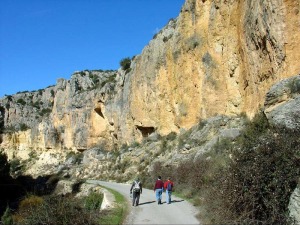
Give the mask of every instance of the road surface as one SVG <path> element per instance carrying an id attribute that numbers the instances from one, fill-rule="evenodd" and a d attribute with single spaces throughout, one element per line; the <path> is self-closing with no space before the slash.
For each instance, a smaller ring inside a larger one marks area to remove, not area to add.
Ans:
<path id="1" fill-rule="evenodd" d="M 186 201 L 176 197 L 172 195 L 172 200 L 171 204 L 166 204 L 165 198 L 167 198 L 164 191 L 163 196 L 162 205 L 158 205 L 155 198 L 155 194 L 153 190 L 143 189 L 143 193 L 141 194 L 139 206 L 131 206 L 130 191 L 130 184 L 125 184 L 115 183 L 100 181 L 93 180 L 88 183 L 96 183 L 107 187 L 115 190 L 125 196 L 129 203 L 131 208 L 128 216 L 124 224 L 190 224 L 200 224 L 200 223 L 195 216 L 197 212 L 196 208 Z"/>

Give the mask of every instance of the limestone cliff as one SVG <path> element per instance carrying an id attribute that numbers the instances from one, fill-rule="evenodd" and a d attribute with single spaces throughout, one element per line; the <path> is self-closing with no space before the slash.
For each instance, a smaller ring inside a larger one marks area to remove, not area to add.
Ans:
<path id="1" fill-rule="evenodd" d="M 102 139 L 109 140 L 104 131 L 108 130 L 109 125 L 104 118 L 100 108 L 101 101 L 103 93 L 109 93 L 114 87 L 116 71 L 83 71 L 74 73 L 69 81 L 63 79 L 59 79 L 56 85 L 41 90 L 30 92 L 24 92 L 11 96 L 7 96 L 1 99 L 1 115 L 2 119 L 1 140 L 1 147 L 8 151 L 10 159 L 15 156 L 25 159 L 29 158 L 32 151 L 46 151 L 77 150 L 82 151 L 98 143 Z"/>
<path id="2" fill-rule="evenodd" d="M 298 41 L 300 33 L 300 18 L 299 13 L 300 1 L 264 1 L 254 2 L 249 0 L 239 1 L 187 0 L 183 7 L 179 16 L 176 20 L 170 20 L 166 27 L 158 33 L 135 59 L 132 64 L 131 72 L 125 75 L 125 82 L 112 102 L 106 103 L 115 122 L 116 136 L 121 137 L 125 140 L 132 140 L 155 131 L 161 134 L 166 134 L 172 131 L 178 132 L 182 128 L 189 128 L 200 120 L 214 116 L 218 114 L 233 115 L 245 112 L 251 117 L 263 104 L 265 94 L 271 85 L 284 78 L 295 75 L 300 71 Z M 121 111 L 114 108 L 117 103 L 121 103 Z"/>
<path id="3" fill-rule="evenodd" d="M 260 1 L 242 0 L 238 1 L 202 0 L 186 0 L 177 19 L 171 19 L 167 24 L 132 61 L 130 69 L 107 73 L 87 72 L 75 73 L 69 81 L 61 80 L 54 86 L 38 92 L 23 93 L 3 98 L 1 102 L 2 126 L 8 131 L 10 127 L 17 128 L 18 132 L 7 132 L 1 136 L 1 147 L 19 149 L 71 149 L 84 150 L 104 142 L 110 146 L 138 141 L 152 133 L 156 132 L 162 135 L 190 128 L 201 120 L 218 115 L 232 116 L 245 112 L 251 117 L 263 105 L 265 93 L 275 82 L 299 73 L 300 69 L 300 46 L 297 42 L 300 37 L 300 0 L 270 0 Z M 94 80 L 101 77 L 108 82 L 95 85 Z M 27 107 L 32 98 L 32 107 Z M 37 115 L 42 112 L 46 114 Z"/>

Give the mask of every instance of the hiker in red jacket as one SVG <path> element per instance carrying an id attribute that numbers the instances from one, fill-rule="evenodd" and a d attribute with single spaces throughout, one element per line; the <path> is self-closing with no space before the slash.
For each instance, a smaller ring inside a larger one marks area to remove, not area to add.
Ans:
<path id="1" fill-rule="evenodd" d="M 156 197 L 158 204 L 162 204 L 161 200 L 162 198 L 162 193 L 164 189 L 164 184 L 162 180 L 161 181 L 161 176 L 158 176 L 158 178 L 155 184 L 154 189 L 155 194 L 156 192 Z"/>
<path id="2" fill-rule="evenodd" d="M 170 179 L 170 176 L 168 179 L 164 184 L 164 188 L 166 191 L 166 203 L 169 204 L 171 203 L 171 196 L 174 184 Z"/>

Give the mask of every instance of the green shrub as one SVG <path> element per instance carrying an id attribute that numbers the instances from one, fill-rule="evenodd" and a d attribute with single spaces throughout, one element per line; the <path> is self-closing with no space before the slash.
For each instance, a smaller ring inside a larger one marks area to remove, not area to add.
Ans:
<path id="1" fill-rule="evenodd" d="M 120 62 L 120 65 L 122 69 L 127 71 L 130 67 L 131 65 L 131 60 L 128 56 L 127 58 L 123 58 Z"/>
<path id="2" fill-rule="evenodd" d="M 32 106 L 38 109 L 40 109 L 40 103 L 39 102 L 35 102 L 31 104 L 33 105 Z"/>
<path id="3" fill-rule="evenodd" d="M 12 101 L 13 97 L 10 95 L 4 95 L 7 97 L 8 101 Z"/>
<path id="4" fill-rule="evenodd" d="M 2 179 L 8 177 L 9 177 L 10 166 L 7 159 L 7 155 L 0 149 L 0 179 Z"/>
<path id="5" fill-rule="evenodd" d="M 43 108 L 39 113 L 40 116 L 48 116 L 52 111 L 52 109 L 50 108 Z"/>
<path id="6" fill-rule="evenodd" d="M 1 218 L 1 222 L 3 222 L 0 224 L 7 225 L 13 225 L 13 219 L 11 211 L 9 207 L 7 207 L 4 213 Z"/>
<path id="7" fill-rule="evenodd" d="M 194 49 L 198 46 L 199 46 L 201 42 L 200 38 L 196 35 L 193 36 L 186 40 L 186 50 L 189 51 Z"/>
<path id="8" fill-rule="evenodd" d="M 89 77 L 92 81 L 94 84 L 95 85 L 99 83 L 99 77 L 95 74 L 90 73 L 89 76 Z"/>
<path id="9" fill-rule="evenodd" d="M 172 141 L 176 139 L 177 135 L 177 133 L 175 132 L 171 132 L 166 136 L 166 140 L 168 141 Z"/>
<path id="10" fill-rule="evenodd" d="M 132 142 L 134 143 L 131 143 L 130 147 L 135 148 L 140 146 L 140 143 L 136 141 Z"/>
<path id="11" fill-rule="evenodd" d="M 168 40 L 172 38 L 173 34 L 168 35 L 170 36 L 164 36 L 163 41 L 163 42 L 167 42 Z"/>
<path id="12" fill-rule="evenodd" d="M 293 79 L 289 81 L 288 86 L 290 88 L 291 94 L 299 94 L 300 92 L 300 80 L 298 79 Z"/>
<path id="13" fill-rule="evenodd" d="M 34 208 L 40 206 L 44 202 L 43 198 L 39 197 L 40 196 L 31 195 L 29 196 L 28 196 L 22 200 L 19 204 L 19 211 L 27 211 L 29 207 L 30 208 Z"/>
<path id="14" fill-rule="evenodd" d="M 84 201 L 84 205 L 86 209 L 91 210 L 99 209 L 101 206 L 103 199 L 103 195 L 104 194 L 100 193 L 93 192 L 91 193 L 86 197 Z"/>
<path id="15" fill-rule="evenodd" d="M 19 159 L 16 158 L 10 161 L 10 173 L 12 174 L 17 172 L 22 169 L 22 166 Z"/>
<path id="16" fill-rule="evenodd" d="M 24 105 L 22 106 L 26 105 L 26 102 L 22 99 L 18 99 L 17 102 L 19 104 Z"/>
<path id="17" fill-rule="evenodd" d="M 49 196 L 42 198 L 44 199 L 36 204 L 32 205 L 29 204 L 26 210 L 19 210 L 17 214 L 20 222 L 14 220 L 15 224 L 30 225 L 38 225 L 42 224 L 53 225 L 79 224 L 98 224 L 97 220 L 99 219 L 99 210 L 89 210 L 85 209 L 82 203 L 82 200 L 75 198 L 71 196 L 67 197 L 57 196 Z"/>
<path id="18" fill-rule="evenodd" d="M 21 131 L 25 131 L 31 128 L 26 125 L 27 124 L 21 123 L 20 125 L 20 129 Z"/>
<path id="19" fill-rule="evenodd" d="M 257 114 L 253 121 L 248 123 L 243 133 L 238 139 L 236 143 L 230 147 L 228 141 L 225 145 L 230 153 L 231 159 L 226 163 L 217 163 L 213 160 L 215 165 L 218 165 L 212 174 L 212 179 L 208 180 L 207 186 L 202 186 L 201 191 L 202 206 L 201 214 L 204 222 L 208 224 L 271 224 L 288 224 L 288 208 L 289 198 L 297 184 L 297 180 L 300 174 L 300 147 L 299 132 L 291 131 L 283 129 L 278 130 L 269 126 L 266 119 L 262 114 Z M 216 148 L 220 150 L 220 145 Z"/>
<path id="20" fill-rule="evenodd" d="M 55 93 L 53 89 L 50 91 L 52 97 L 56 96 L 55 95 Z"/>
<path id="21" fill-rule="evenodd" d="M 38 157 L 37 153 L 34 149 L 33 151 L 31 151 L 28 155 L 30 159 L 37 159 Z"/>
<path id="22" fill-rule="evenodd" d="M 281 130 L 278 134 L 276 131 L 264 135 L 259 144 L 250 148 L 246 148 L 241 151 L 237 150 L 234 154 L 234 162 L 230 167 L 228 174 L 231 179 L 228 180 L 228 186 L 235 186 L 236 193 L 240 196 L 234 203 L 232 210 L 241 218 L 248 220 L 264 221 L 269 224 L 287 224 L 288 219 L 286 216 L 288 209 L 289 198 L 292 192 L 297 187 L 297 180 L 300 174 L 300 145 L 299 134 L 285 130 Z M 232 189 L 227 196 L 233 196 Z M 226 199 L 229 204 L 233 203 L 230 199 Z"/>

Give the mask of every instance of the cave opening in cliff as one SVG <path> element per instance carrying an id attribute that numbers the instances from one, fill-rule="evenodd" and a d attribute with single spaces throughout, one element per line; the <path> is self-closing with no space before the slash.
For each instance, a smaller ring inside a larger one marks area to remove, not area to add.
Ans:
<path id="1" fill-rule="evenodd" d="M 147 137 L 151 134 L 155 132 L 155 128 L 154 127 L 150 127 L 136 126 L 136 127 L 141 133 L 143 137 Z"/>
<path id="2" fill-rule="evenodd" d="M 77 148 L 77 151 L 81 153 L 85 151 L 86 150 L 88 149 L 86 148 Z"/>
<path id="3" fill-rule="evenodd" d="M 104 116 L 100 107 L 94 109 L 96 113 L 102 117 L 103 119 L 104 117 Z"/>

